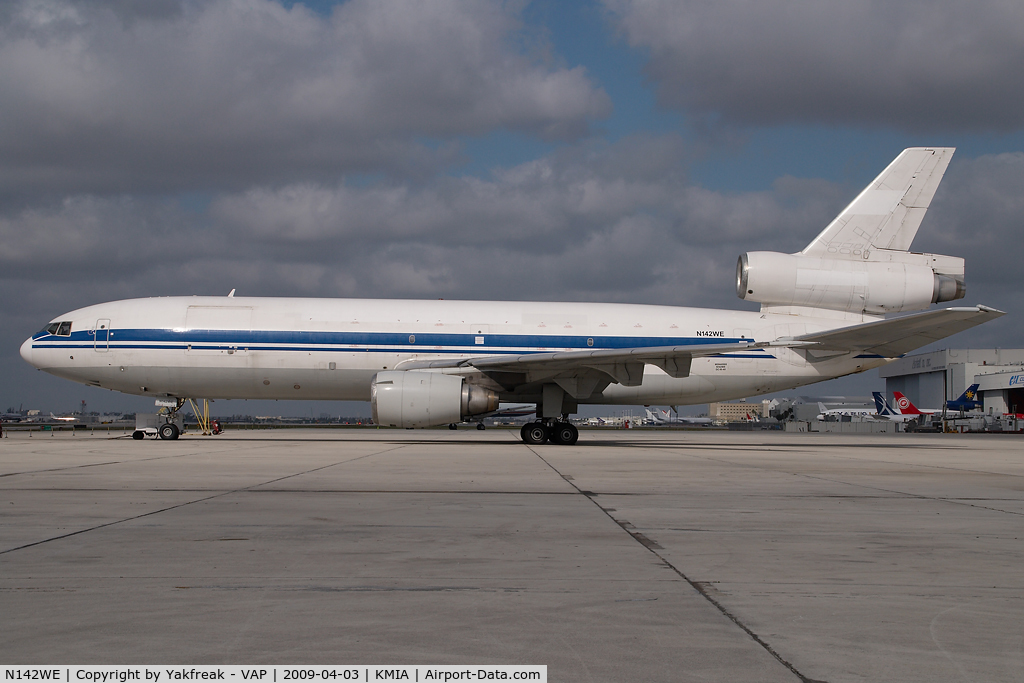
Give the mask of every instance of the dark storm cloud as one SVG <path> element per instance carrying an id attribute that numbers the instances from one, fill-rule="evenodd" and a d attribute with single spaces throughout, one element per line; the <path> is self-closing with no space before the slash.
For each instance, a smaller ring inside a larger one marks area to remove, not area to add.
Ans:
<path id="1" fill-rule="evenodd" d="M 219 194 L 199 213 L 171 200 L 81 196 L 0 216 L 0 268 L 7 277 L 74 297 L 64 307 L 129 296 L 226 292 L 233 287 L 246 294 L 275 295 L 609 300 L 702 305 L 733 305 L 732 274 L 737 253 L 754 247 L 793 250 L 802 247 L 847 200 L 841 188 L 823 182 L 784 178 L 769 192 L 722 194 L 691 184 L 682 170 L 686 152 L 678 136 L 635 136 L 615 144 L 581 143 L 519 166 L 496 170 L 490 178 L 438 176 L 415 186 L 386 182 L 366 187 L 308 182 Z M 54 282 L 76 283 L 72 293 Z"/>
<path id="2" fill-rule="evenodd" d="M 630 44 L 650 53 L 646 71 L 655 84 L 660 104 L 709 120 L 750 125 L 811 123 L 893 127 L 906 131 L 1018 130 L 1024 121 L 1024 3 L 995 0 L 927 2 L 923 0 L 851 0 L 833 3 L 816 0 L 751 0 L 714 2 L 703 0 L 605 0 L 614 22 Z"/>
<path id="3" fill-rule="evenodd" d="M 169 200 L 85 195 L 0 216 L 0 285 L 6 295 L 2 344 L 10 365 L 22 368 L 15 351 L 23 338 L 65 310 L 106 300 L 176 294 L 224 294 L 236 287 L 239 295 L 620 301 L 725 308 L 752 308 L 735 298 L 733 282 L 736 255 L 749 250 L 796 251 L 809 242 L 859 190 L 816 179 L 780 178 L 768 192 L 722 193 L 693 184 L 682 170 L 686 152 L 678 138 L 637 136 L 612 145 L 582 143 L 519 166 L 498 170 L 488 178 L 438 176 L 415 187 L 386 182 L 366 187 L 311 182 L 218 194 L 202 211 Z M 967 257 L 968 304 L 982 303 L 1013 311 L 1020 296 L 1019 273 L 1024 154 L 955 158 L 914 244 L 914 249 Z M 962 346 L 1007 346 L 1024 331 L 1019 314 L 979 328 Z"/>
<path id="4" fill-rule="evenodd" d="M 505 6 L 472 0 L 419 3 L 351 0 L 324 17 L 297 4 L 288 9 L 268 0 L 223 0 L 157 4 L 142 12 L 134 2 L 82 3 L 24 0 L 0 13 L 0 186 L 7 192 L 127 192 L 157 190 L 241 188 L 251 184 L 337 176 L 347 172 L 419 173 L 452 159 L 453 148 L 422 143 L 507 128 L 548 139 L 571 139 L 586 133 L 590 120 L 608 114 L 609 98 L 591 82 L 583 68 L 558 68 L 544 61 L 543 49 L 525 53 L 516 37 L 526 30 Z"/>
<path id="5" fill-rule="evenodd" d="M 928 217 L 930 229 L 923 228 L 914 244 L 914 249 L 942 253 L 952 253 L 966 258 L 968 283 L 1019 294 L 1021 265 L 1024 255 L 1021 239 L 1024 231 L 1024 153 L 1016 152 L 958 160 L 949 167 L 941 191 L 936 196 Z M 968 299 L 972 300 L 973 292 L 969 289 Z"/>
<path id="6" fill-rule="evenodd" d="M 488 178 L 438 176 L 415 186 L 385 181 L 367 187 L 309 182 L 217 194 L 201 211 L 170 199 L 81 196 L 0 215 L 0 265 L 5 291 L 37 292 L 31 298 L 11 297 L 6 314 L 32 308 L 50 316 L 73 307 L 104 300 L 147 295 L 224 293 L 233 288 L 250 295 L 556 299 L 626 301 L 721 307 L 743 306 L 734 297 L 732 282 L 736 256 L 746 250 L 798 251 L 860 190 L 816 179 L 780 178 L 768 192 L 723 193 L 693 184 L 683 171 L 686 152 L 678 137 L 635 136 L 613 144 L 581 143 L 521 165 L 497 170 Z M 1024 154 L 955 158 L 914 245 L 914 249 L 966 257 L 970 298 L 999 307 L 1016 291 L 1024 201 L 1018 189 L 1024 184 Z"/>

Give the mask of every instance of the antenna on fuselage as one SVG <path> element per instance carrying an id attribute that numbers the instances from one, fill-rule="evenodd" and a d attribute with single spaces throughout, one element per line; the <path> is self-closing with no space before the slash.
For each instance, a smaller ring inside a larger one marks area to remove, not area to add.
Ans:
<path id="1" fill-rule="evenodd" d="M 227 296 L 230 298 L 233 298 L 236 291 L 235 288 L 231 289 Z"/>

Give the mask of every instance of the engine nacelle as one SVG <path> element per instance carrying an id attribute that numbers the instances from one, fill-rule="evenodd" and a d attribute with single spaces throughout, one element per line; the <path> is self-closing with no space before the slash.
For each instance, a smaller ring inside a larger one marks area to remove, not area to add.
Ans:
<path id="1" fill-rule="evenodd" d="M 925 309 L 931 304 L 964 298 L 963 259 L 943 256 L 876 250 L 877 260 L 820 259 L 801 255 L 770 252 L 749 252 L 740 256 L 737 266 L 737 295 L 743 299 L 776 306 L 800 306 L 859 313 L 877 314 Z"/>
<path id="2" fill-rule="evenodd" d="M 466 384 L 462 377 L 431 372 L 403 371 L 377 372 L 371 384 L 371 406 L 374 423 L 379 425 L 405 428 L 421 428 L 456 423 L 469 416 L 492 412 L 498 409 L 499 399 L 495 392 L 477 386 Z"/>

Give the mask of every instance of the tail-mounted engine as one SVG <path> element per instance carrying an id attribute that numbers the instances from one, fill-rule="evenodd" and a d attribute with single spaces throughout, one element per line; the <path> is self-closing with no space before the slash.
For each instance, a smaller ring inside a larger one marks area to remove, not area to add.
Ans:
<path id="1" fill-rule="evenodd" d="M 758 302 L 765 306 L 799 306 L 857 313 L 878 314 L 925 309 L 931 304 L 963 298 L 965 294 L 963 258 L 880 249 L 875 249 L 860 259 L 824 259 L 795 254 L 768 252 L 749 252 L 740 256 L 737 266 L 737 295 L 742 299 Z"/>
<path id="2" fill-rule="evenodd" d="M 497 393 L 478 386 L 466 384 L 462 377 L 431 372 L 401 371 L 387 371 L 376 374 L 371 384 L 371 404 L 374 423 L 379 425 L 406 428 L 419 428 L 457 423 L 468 417 L 498 410 L 499 400 Z"/>

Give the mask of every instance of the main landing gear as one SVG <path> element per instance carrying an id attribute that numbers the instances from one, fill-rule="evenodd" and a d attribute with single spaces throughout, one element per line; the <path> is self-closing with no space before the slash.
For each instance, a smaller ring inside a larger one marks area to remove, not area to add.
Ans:
<path id="1" fill-rule="evenodd" d="M 564 445 L 574 445 L 578 440 L 579 436 L 578 429 L 566 420 L 557 421 L 550 419 L 528 423 L 521 428 L 521 436 L 525 444 L 542 444 L 549 441 L 555 444 Z"/>

